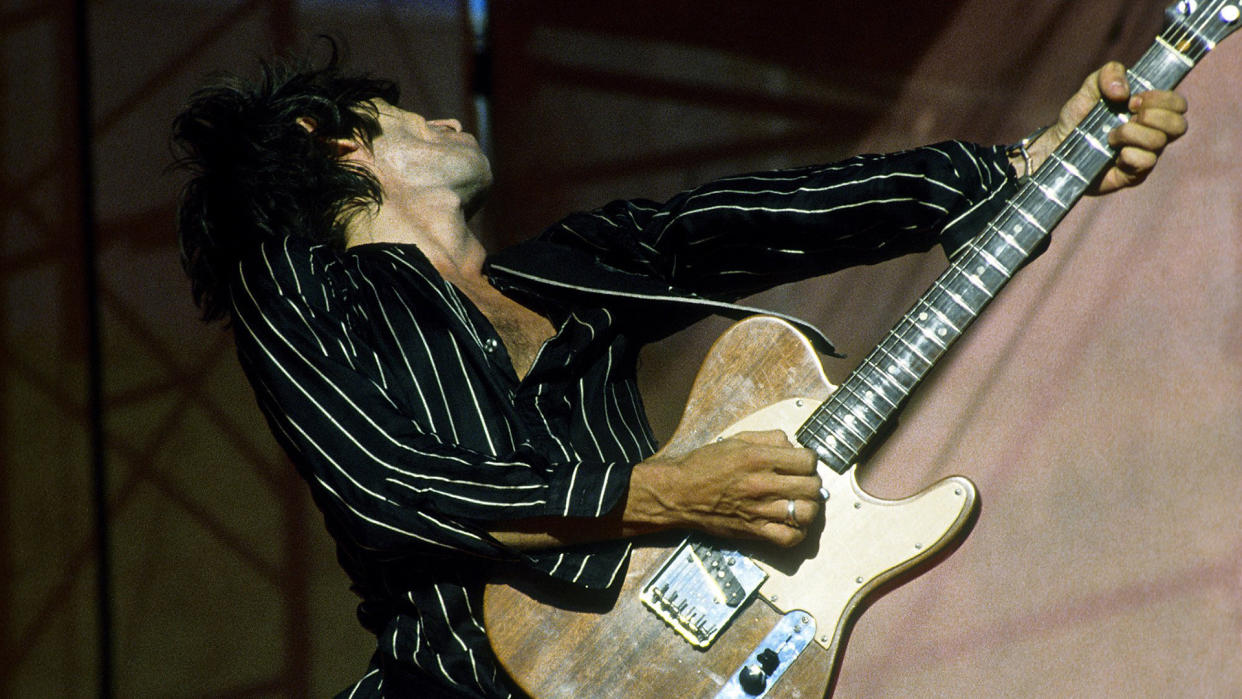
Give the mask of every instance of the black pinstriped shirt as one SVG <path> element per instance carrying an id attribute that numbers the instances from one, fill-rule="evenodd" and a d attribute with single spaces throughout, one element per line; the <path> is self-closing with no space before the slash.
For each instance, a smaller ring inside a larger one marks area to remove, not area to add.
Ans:
<path id="1" fill-rule="evenodd" d="M 519 381 L 496 331 L 466 296 L 440 277 L 415 246 L 387 243 L 358 246 L 341 253 L 292 238 L 265 243 L 240 262 L 231 287 L 238 356 L 272 430 L 308 483 L 359 597 L 359 620 L 378 637 L 372 669 L 343 696 L 506 696 L 512 691 L 488 649 L 478 601 L 482 582 L 495 565 L 519 565 L 582 587 L 606 588 L 619 579 L 628 558 L 628 544 L 609 543 L 533 553 L 510 550 L 486 534 L 491 521 L 538 516 L 599 517 L 619 503 L 633 465 L 656 450 L 635 385 L 636 357 L 642 345 L 667 335 L 747 294 L 851 265 L 874 262 L 941 244 L 952 252 L 998 209 L 1014 180 L 1002 150 L 951 142 L 886 156 L 859 156 L 837 164 L 726 178 L 663 202 L 623 201 L 566 218 L 537 237 L 490 258 L 487 270 L 494 286 L 551 319 L 557 334 L 542 347 L 527 376 Z"/>

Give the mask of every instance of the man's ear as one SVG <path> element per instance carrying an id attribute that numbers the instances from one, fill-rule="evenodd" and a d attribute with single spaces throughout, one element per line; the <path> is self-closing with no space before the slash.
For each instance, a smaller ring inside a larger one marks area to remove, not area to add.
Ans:
<path id="1" fill-rule="evenodd" d="M 360 144 L 357 139 L 334 138 L 332 139 L 319 139 L 331 147 L 334 155 L 339 158 L 347 155 L 356 151 L 360 148 Z M 318 125 L 314 119 L 306 116 L 301 116 L 296 119 L 296 123 L 311 134 L 315 134 Z"/>

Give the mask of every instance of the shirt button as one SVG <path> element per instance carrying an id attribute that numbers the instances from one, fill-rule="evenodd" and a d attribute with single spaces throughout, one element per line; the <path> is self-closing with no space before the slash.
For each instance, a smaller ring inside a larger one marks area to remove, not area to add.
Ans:
<path id="1" fill-rule="evenodd" d="M 498 341 L 494 338 L 487 338 L 483 344 L 484 348 L 487 353 L 494 353 L 498 346 Z"/>

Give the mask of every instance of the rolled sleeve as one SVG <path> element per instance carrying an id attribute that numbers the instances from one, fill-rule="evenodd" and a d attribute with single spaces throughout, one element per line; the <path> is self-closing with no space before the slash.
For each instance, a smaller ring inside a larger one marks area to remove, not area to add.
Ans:
<path id="1" fill-rule="evenodd" d="M 949 253 L 955 252 L 997 212 L 1014 186 L 1013 173 L 1002 148 L 952 141 L 887 155 L 861 155 L 834 164 L 724 178 L 680 194 L 663 204 L 642 200 L 618 201 L 591 212 L 571 216 L 546 232 L 544 238 L 590 251 L 603 263 L 628 271 L 657 275 L 673 285 L 712 297 L 731 298 L 858 264 L 874 263 L 941 245 Z"/>

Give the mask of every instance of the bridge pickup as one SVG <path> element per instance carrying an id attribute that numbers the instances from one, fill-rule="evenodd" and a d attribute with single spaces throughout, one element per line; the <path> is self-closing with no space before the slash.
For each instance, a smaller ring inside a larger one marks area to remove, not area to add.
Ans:
<path id="1" fill-rule="evenodd" d="M 686 538 L 675 550 L 640 592 L 640 600 L 694 646 L 700 648 L 709 647 L 720 632 L 739 610 L 741 606 L 759 587 L 767 577 L 767 573 L 745 556 L 735 551 L 715 548 Z"/>

